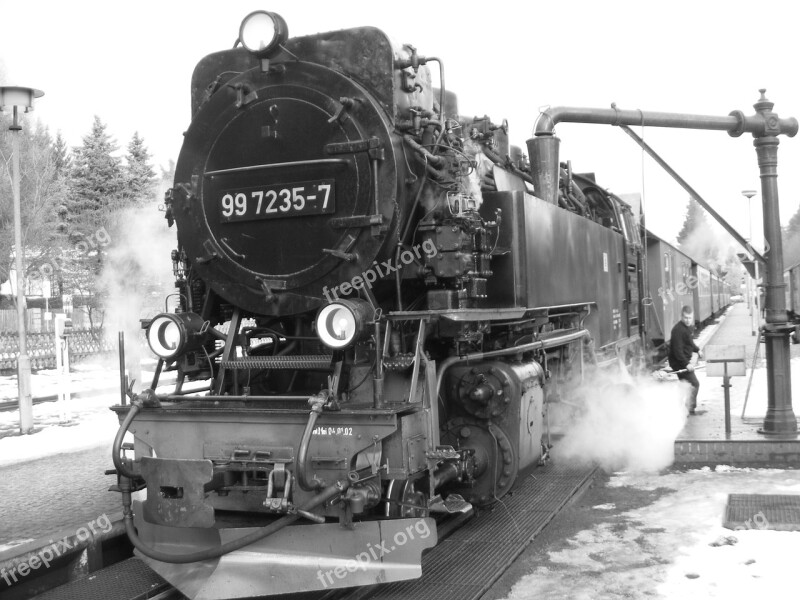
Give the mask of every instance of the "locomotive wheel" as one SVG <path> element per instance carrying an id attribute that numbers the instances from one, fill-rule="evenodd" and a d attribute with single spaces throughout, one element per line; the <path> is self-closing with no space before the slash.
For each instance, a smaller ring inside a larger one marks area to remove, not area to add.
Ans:
<path id="1" fill-rule="evenodd" d="M 424 517 L 428 516 L 427 504 L 427 495 L 417 490 L 417 480 L 404 480 L 396 479 L 389 482 L 386 494 L 387 499 L 385 513 L 387 517 L 403 518 L 416 517 Z"/>
<path id="2" fill-rule="evenodd" d="M 447 423 L 440 442 L 460 450 L 467 449 L 473 450 L 475 463 L 474 482 L 470 485 L 455 485 L 450 490 L 462 495 L 468 502 L 478 506 L 488 506 L 503 497 L 515 482 L 519 467 L 518 453 L 513 447 L 507 435 L 501 427 L 491 422 L 469 418 L 456 418 Z"/>

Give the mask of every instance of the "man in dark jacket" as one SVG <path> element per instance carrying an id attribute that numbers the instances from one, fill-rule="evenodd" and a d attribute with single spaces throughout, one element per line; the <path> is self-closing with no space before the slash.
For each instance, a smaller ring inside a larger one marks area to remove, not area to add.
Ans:
<path id="1" fill-rule="evenodd" d="M 688 382 L 692 388 L 688 404 L 690 414 L 695 414 L 696 404 L 699 387 L 699 382 L 694 372 L 694 366 L 692 362 L 692 356 L 694 352 L 698 353 L 698 358 L 702 357 L 702 353 L 693 340 L 693 330 L 694 320 L 693 309 L 688 306 L 682 306 L 681 319 L 671 330 L 668 359 L 671 370 L 678 371 L 677 375 L 680 380 Z"/>

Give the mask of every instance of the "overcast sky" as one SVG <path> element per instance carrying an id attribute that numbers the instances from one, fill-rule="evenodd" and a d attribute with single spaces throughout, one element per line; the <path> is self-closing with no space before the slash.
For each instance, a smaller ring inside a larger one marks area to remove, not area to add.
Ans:
<path id="1" fill-rule="evenodd" d="M 63 134 L 70 146 L 78 146 L 98 114 L 122 149 L 137 130 L 160 165 L 176 158 L 190 117 L 189 82 L 194 65 L 203 55 L 233 46 L 241 19 L 253 9 L 275 10 L 286 19 L 291 36 L 364 25 L 378 26 L 399 42 L 415 44 L 421 54 L 444 60 L 447 88 L 457 94 L 462 115 L 488 115 L 496 122 L 508 118 L 512 143 L 524 148 L 541 107 L 561 105 L 608 108 L 613 101 L 619 108 L 724 116 L 737 109 L 751 115 L 762 86 L 781 117 L 800 117 L 796 10 L 788 0 L 759 4 L 737 1 L 672 0 L 668 2 L 623 1 L 529 2 L 518 0 L 411 2 L 348 1 L 140 0 L 133 2 L 93 1 L 0 0 L 0 79 L 6 84 L 39 88 L 45 92 L 31 115 Z M 667 176 L 621 131 L 610 126 L 562 124 L 556 130 L 562 141 L 561 160 L 571 160 L 575 172 L 595 172 L 599 183 L 616 193 L 644 193 L 648 225 L 660 236 L 673 239 L 681 227 L 689 196 Z M 761 189 L 751 135 L 733 139 L 725 133 L 635 128 L 698 192 L 747 237 L 750 229 L 742 189 Z M 782 137 L 779 155 L 780 220 L 785 224 L 800 205 L 800 135 L 795 139 Z M 760 239 L 760 194 L 753 200 L 753 238 Z"/>

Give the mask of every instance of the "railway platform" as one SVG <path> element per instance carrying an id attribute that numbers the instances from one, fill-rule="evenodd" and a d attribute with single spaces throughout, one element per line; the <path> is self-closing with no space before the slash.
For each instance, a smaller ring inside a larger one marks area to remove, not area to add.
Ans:
<path id="1" fill-rule="evenodd" d="M 696 415 L 689 416 L 686 424 L 675 443 L 675 465 L 706 466 L 713 467 L 720 464 L 741 466 L 800 467 L 800 439 L 774 436 L 758 433 L 764 422 L 768 404 L 765 350 L 758 334 L 753 334 L 750 311 L 746 303 L 735 303 L 729 308 L 716 325 L 702 332 L 697 341 L 702 350 L 711 345 L 744 346 L 746 358 L 746 376 L 730 378 L 730 433 L 726 433 L 723 379 L 719 377 L 709 377 L 704 368 L 697 371 L 700 388 Z M 791 345 L 792 381 L 800 383 L 800 345 Z M 800 407 L 794 406 L 796 414 Z"/>

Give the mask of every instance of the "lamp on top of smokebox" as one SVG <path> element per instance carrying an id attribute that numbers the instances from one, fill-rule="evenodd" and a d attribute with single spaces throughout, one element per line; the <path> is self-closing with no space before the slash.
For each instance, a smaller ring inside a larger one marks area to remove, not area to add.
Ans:
<path id="1" fill-rule="evenodd" d="M 24 289 L 25 275 L 23 261 L 24 248 L 22 244 L 21 223 L 19 157 L 20 149 L 19 139 L 21 128 L 19 111 L 21 107 L 26 112 L 33 110 L 34 99 L 43 96 L 45 92 L 31 88 L 15 86 L 0 86 L 0 111 L 10 108 L 13 114 L 12 123 L 8 128 L 12 133 L 12 177 L 15 243 L 14 247 L 16 278 L 16 297 L 18 320 L 19 344 L 19 352 L 17 363 L 20 421 L 20 430 L 22 434 L 32 433 L 33 427 L 31 381 L 31 367 L 30 358 L 27 353 L 26 325 L 25 321 L 26 311 Z"/>

